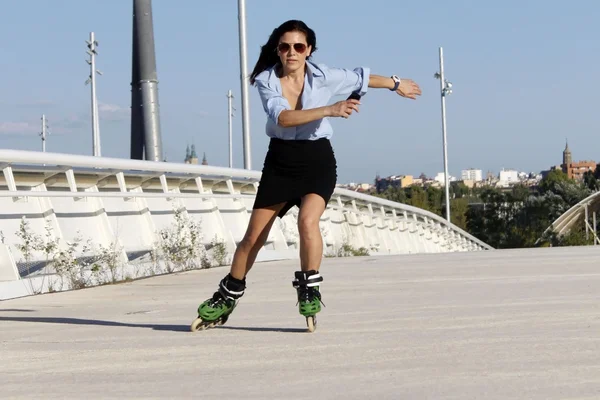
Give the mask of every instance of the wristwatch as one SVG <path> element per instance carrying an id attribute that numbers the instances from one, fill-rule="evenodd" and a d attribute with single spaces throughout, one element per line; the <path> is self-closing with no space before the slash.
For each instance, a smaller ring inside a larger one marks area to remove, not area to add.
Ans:
<path id="1" fill-rule="evenodd" d="M 393 91 L 396 91 L 398 87 L 401 82 L 400 78 L 398 76 L 394 75 L 391 76 L 391 77 L 395 83 L 394 88 L 389 90 Z"/>

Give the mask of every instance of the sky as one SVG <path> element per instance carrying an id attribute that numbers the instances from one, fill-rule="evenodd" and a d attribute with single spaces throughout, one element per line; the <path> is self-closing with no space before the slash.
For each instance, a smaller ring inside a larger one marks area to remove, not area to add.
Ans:
<path id="1" fill-rule="evenodd" d="M 248 73 L 252 70 L 261 48 L 274 28 L 289 19 L 301 19 L 316 32 L 318 49 L 313 61 L 341 68 L 369 67 L 374 74 L 414 79 L 424 94 L 415 102 L 384 89 L 370 89 L 359 111 L 348 119 L 334 119 L 332 141 L 338 164 L 338 183 L 371 182 L 377 176 L 425 174 L 432 177 L 443 170 L 440 86 L 433 74 L 439 70 L 439 47 L 443 47 L 445 76 L 453 85 L 453 93 L 446 98 L 449 174 L 460 177 L 461 169 L 474 168 L 497 173 L 503 168 L 535 173 L 560 163 L 567 138 L 574 160 L 600 160 L 600 114 L 596 76 L 600 62 L 600 1 L 585 0 L 569 2 L 546 0 L 392 2 L 388 0 L 354 1 L 295 1 L 247 0 Z M 50 132 L 47 142 L 47 152 L 92 155 L 91 95 L 85 42 L 93 30 L 98 41 L 97 68 L 104 74 L 97 79 L 102 157 L 129 158 L 132 9 L 131 0 L 0 0 L 0 148 L 41 151 L 41 115 L 46 114 Z M 200 159 L 205 152 L 209 165 L 228 166 L 227 90 L 234 94 L 234 168 L 243 168 L 242 127 L 237 1 L 153 0 L 153 9 L 163 150 L 169 162 L 183 162 L 187 145 L 195 144 Z M 261 171 L 269 140 L 265 133 L 266 117 L 255 87 L 249 89 L 251 168 Z"/>

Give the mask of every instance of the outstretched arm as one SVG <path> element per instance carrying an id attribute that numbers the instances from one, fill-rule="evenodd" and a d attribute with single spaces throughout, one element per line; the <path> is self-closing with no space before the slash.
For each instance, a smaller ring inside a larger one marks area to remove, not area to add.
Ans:
<path id="1" fill-rule="evenodd" d="M 301 110 L 285 110 L 280 113 L 278 117 L 278 124 L 283 127 L 294 127 L 327 117 L 339 117 L 348 118 L 353 111 L 359 112 L 358 105 L 361 103 L 357 100 L 344 100 L 331 105 L 311 109 Z"/>
<path id="2" fill-rule="evenodd" d="M 370 68 L 364 67 L 356 68 L 352 70 L 340 68 L 330 68 L 323 66 L 327 79 L 327 83 L 334 95 L 345 95 L 354 92 L 358 93 L 362 96 L 366 94 L 368 88 L 382 88 L 393 89 L 395 85 L 394 80 L 390 77 L 385 77 L 380 75 L 372 74 Z M 421 95 L 421 91 L 418 85 L 411 79 L 402 78 L 400 83 L 396 91 L 398 95 L 412 99 L 416 99 L 416 96 Z"/>
<path id="3" fill-rule="evenodd" d="M 264 109 L 270 119 L 277 124 L 283 127 L 294 127 L 328 117 L 340 117 L 347 118 L 354 112 L 359 112 L 360 101 L 354 99 L 340 101 L 332 105 L 304 110 L 291 110 L 287 100 L 273 89 L 266 80 L 257 79 L 256 83 Z M 394 89 L 394 79 L 368 73 L 368 69 L 359 68 L 353 71 L 338 69 L 328 69 L 329 84 L 334 94 L 338 95 L 347 92 L 358 91 L 362 94 L 366 93 L 366 87 L 375 88 L 383 88 Z M 422 92 L 416 83 L 409 79 L 402 79 L 396 91 L 399 95 L 413 99 Z"/>
<path id="4" fill-rule="evenodd" d="M 356 100 L 343 100 L 332 105 L 306 110 L 284 110 L 279 114 L 277 123 L 283 127 L 294 127 L 327 117 L 339 117 L 348 118 L 353 111 L 359 112 L 358 106 L 360 102 Z M 416 100 L 416 96 L 421 96 L 421 91 L 419 87 L 413 80 L 402 78 L 396 92 L 400 96 Z M 368 87 L 375 88 L 394 89 L 395 83 L 392 78 L 373 74 L 369 74 Z"/>
<path id="5" fill-rule="evenodd" d="M 421 91 L 418 85 L 412 80 L 404 78 L 400 78 L 400 83 L 396 91 L 397 94 L 403 97 L 412 99 L 416 99 L 416 96 L 421 95 Z M 394 80 L 390 77 L 386 77 L 378 75 L 371 74 L 369 80 L 369 88 L 380 88 L 393 89 L 395 84 Z"/>
<path id="6" fill-rule="evenodd" d="M 380 88 L 393 89 L 395 83 L 391 77 L 386 77 L 378 75 L 371 74 L 369 80 L 369 88 Z"/>

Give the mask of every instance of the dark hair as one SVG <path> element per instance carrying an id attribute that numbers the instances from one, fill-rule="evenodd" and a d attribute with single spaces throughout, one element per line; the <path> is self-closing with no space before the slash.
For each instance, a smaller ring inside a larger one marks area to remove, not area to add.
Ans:
<path id="1" fill-rule="evenodd" d="M 316 36 L 313 30 L 308 27 L 303 21 L 297 20 L 289 20 L 280 25 L 278 28 L 274 29 L 267 42 L 265 45 L 261 46 L 261 52 L 257 62 L 250 76 L 250 83 L 254 85 L 256 76 L 258 75 L 267 69 L 276 65 L 281 62 L 277 53 L 277 47 L 281 36 L 288 32 L 296 31 L 304 33 L 306 37 L 307 44 L 312 47 L 310 58 L 317 49 L 316 42 Z"/>

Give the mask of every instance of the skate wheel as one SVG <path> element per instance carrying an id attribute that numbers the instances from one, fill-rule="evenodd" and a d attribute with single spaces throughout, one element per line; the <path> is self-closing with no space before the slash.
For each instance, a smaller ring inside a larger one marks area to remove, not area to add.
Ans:
<path id="1" fill-rule="evenodd" d="M 200 330 L 200 327 L 203 322 L 204 321 L 200 318 L 196 318 L 192 323 L 190 327 L 190 330 L 193 332 Z"/>
<path id="2" fill-rule="evenodd" d="M 196 318 L 192 323 L 190 327 L 190 331 L 194 332 L 202 330 L 205 330 L 209 328 L 214 327 L 217 323 L 216 321 L 208 322 L 210 321 L 205 321 L 200 318 Z"/>
<path id="3" fill-rule="evenodd" d="M 317 324 L 316 316 L 308 316 L 310 317 L 306 317 L 308 332 L 313 332 L 316 330 Z"/>

